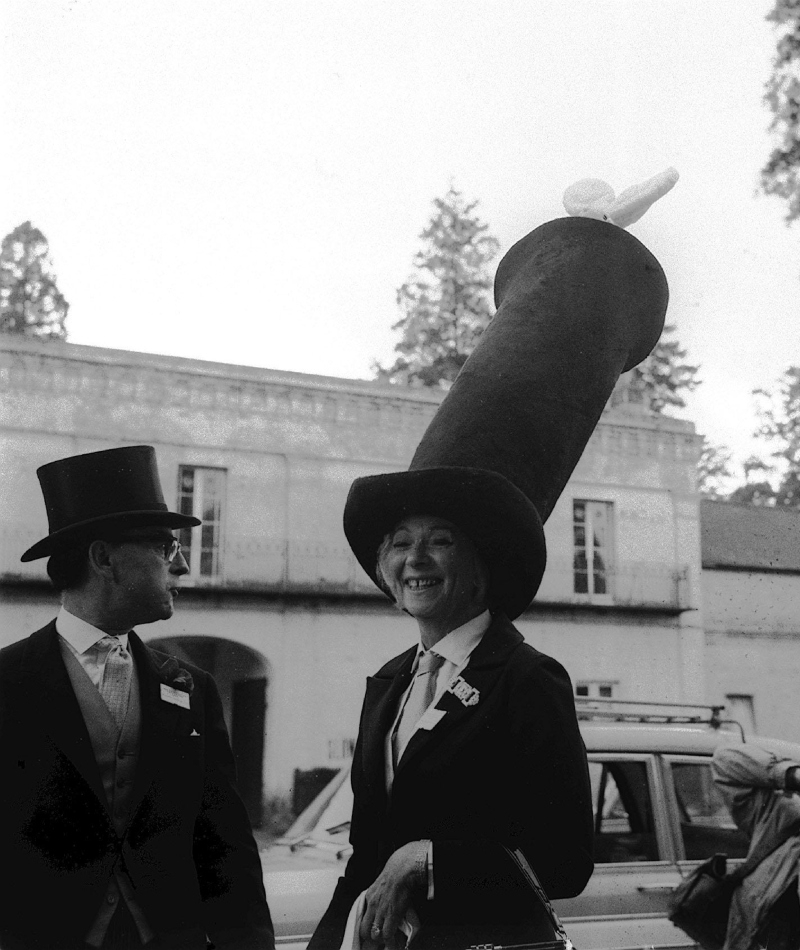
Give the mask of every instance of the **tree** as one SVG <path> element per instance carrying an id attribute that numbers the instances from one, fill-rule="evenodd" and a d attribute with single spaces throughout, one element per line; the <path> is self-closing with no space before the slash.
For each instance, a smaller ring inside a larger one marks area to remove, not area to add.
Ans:
<path id="1" fill-rule="evenodd" d="M 42 232 L 32 226 L 29 221 L 19 226 L 4 238 L 0 247 L 0 332 L 17 334 L 46 339 L 66 340 L 67 336 L 65 321 L 70 306 L 58 289 L 47 240 Z"/>
<path id="2" fill-rule="evenodd" d="M 649 356 L 631 372 L 628 384 L 633 391 L 641 394 L 642 399 L 651 410 L 661 414 L 667 407 L 684 408 L 686 403 L 682 393 L 694 391 L 701 382 L 696 378 L 700 367 L 684 362 L 688 352 L 674 339 L 667 339 L 677 330 L 673 324 L 667 324 L 659 341 Z"/>
<path id="3" fill-rule="evenodd" d="M 762 442 L 764 454 L 750 456 L 742 465 L 745 481 L 727 496 L 730 501 L 755 505 L 800 509 L 800 366 L 790 366 L 778 379 L 774 389 L 753 389 L 758 426 L 753 435 Z M 700 469 L 702 478 L 703 461 L 701 457 Z"/>
<path id="4" fill-rule="evenodd" d="M 704 437 L 702 450 L 698 465 L 698 491 L 706 497 L 719 500 L 727 497 L 726 484 L 734 476 L 731 467 L 732 455 L 729 449 L 725 446 L 713 444 Z"/>
<path id="5" fill-rule="evenodd" d="M 475 213 L 477 201 L 467 202 L 460 191 L 451 186 L 444 198 L 434 199 L 435 213 L 420 237 L 424 245 L 414 258 L 416 272 L 397 290 L 397 302 L 404 315 L 392 328 L 402 333 L 394 349 L 398 355 L 393 365 L 387 368 L 375 363 L 373 368 L 379 380 L 419 387 L 446 387 L 453 382 L 493 315 L 492 292 L 493 275 L 487 269 L 499 250 L 499 242 L 488 234 L 488 227 Z"/>
<path id="6" fill-rule="evenodd" d="M 765 476 L 771 472 L 771 466 L 755 456 L 751 456 L 743 464 L 745 482 L 730 493 L 727 500 L 735 503 L 769 507 L 774 507 L 775 503 L 776 493 L 771 483 Z"/>
<path id="7" fill-rule="evenodd" d="M 772 464 L 757 458 L 751 459 L 744 465 L 748 480 L 753 470 L 772 476 L 774 485 L 767 481 L 757 483 L 761 503 L 769 503 L 767 489 L 772 492 L 772 503 L 778 506 L 800 509 L 800 366 L 791 366 L 779 377 L 775 390 L 757 389 L 753 391 L 756 402 L 756 412 L 759 424 L 754 436 L 764 441 L 770 457 L 775 460 Z"/>
<path id="8" fill-rule="evenodd" d="M 776 51 L 772 64 L 772 74 L 766 85 L 764 100 L 773 114 L 769 128 L 777 141 L 761 172 L 761 185 L 764 192 L 784 199 L 789 204 L 785 219 L 790 223 L 800 216 L 800 6 L 796 0 L 775 0 L 774 6 L 766 18 L 775 25 L 778 32 Z"/>

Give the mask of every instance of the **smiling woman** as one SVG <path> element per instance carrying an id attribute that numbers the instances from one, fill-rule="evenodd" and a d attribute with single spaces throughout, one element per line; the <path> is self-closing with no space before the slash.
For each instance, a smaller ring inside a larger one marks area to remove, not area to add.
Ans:
<path id="1" fill-rule="evenodd" d="M 582 217 L 549 222 L 513 246 L 499 266 L 494 287 L 498 310 L 426 431 L 407 471 L 356 478 L 344 508 L 344 531 L 360 564 L 377 585 L 418 624 L 420 641 L 369 678 L 353 760 L 352 856 L 308 949 L 400 950 L 411 938 L 415 950 L 455 950 L 477 944 L 525 944 L 554 940 L 559 932 L 545 900 L 578 895 L 591 875 L 593 830 L 589 776 L 568 674 L 558 662 L 528 645 L 512 623 L 531 603 L 543 575 L 546 559 L 543 526 L 586 444 L 619 375 L 646 357 L 658 338 L 666 312 L 666 283 L 659 264 L 638 241 L 616 226 Z M 537 890 L 528 865 L 544 887 Z"/>
<path id="2" fill-rule="evenodd" d="M 358 478 L 351 487 L 344 511 L 344 531 L 360 564 L 377 585 L 419 624 L 420 641 L 369 678 L 353 760 L 352 856 L 308 949 L 400 950 L 411 938 L 415 950 L 454 950 L 476 944 L 524 944 L 553 940 L 559 933 L 546 900 L 578 895 L 591 875 L 593 830 L 590 785 L 569 676 L 560 664 L 527 644 L 511 622 L 528 608 L 543 576 L 546 558 L 543 525 L 577 463 L 618 377 L 646 357 L 659 337 L 666 311 L 667 285 L 658 261 L 634 238 L 614 225 L 585 218 L 550 221 L 518 242 L 500 262 L 495 283 L 497 313 L 430 423 L 407 471 Z"/>
<path id="3" fill-rule="evenodd" d="M 551 897 L 578 894 L 591 873 L 591 814 L 588 775 L 567 674 L 558 663 L 527 645 L 508 619 L 519 614 L 535 590 L 543 568 L 541 525 L 534 507 L 521 492 L 498 472 L 450 467 L 357 479 L 345 507 L 345 532 L 357 556 L 384 592 L 418 623 L 419 644 L 384 666 L 368 683 L 352 770 L 354 801 L 351 834 L 353 856 L 310 945 L 310 950 L 335 947 L 401 948 L 410 935 L 418 948 L 457 948 L 480 943 L 550 941 L 556 936 L 553 923 L 514 862 L 513 852 L 532 863 Z"/>
<path id="4" fill-rule="evenodd" d="M 378 552 L 376 574 L 379 583 L 399 607 L 417 620 L 422 642 L 428 650 L 448 633 L 482 613 L 488 606 L 488 572 L 472 542 L 457 526 L 444 519 L 428 516 L 415 516 L 403 520 L 387 535 Z"/>

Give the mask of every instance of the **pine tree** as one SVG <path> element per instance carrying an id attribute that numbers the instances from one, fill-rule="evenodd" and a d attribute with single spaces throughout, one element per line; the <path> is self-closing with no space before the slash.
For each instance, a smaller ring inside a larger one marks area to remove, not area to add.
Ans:
<path id="1" fill-rule="evenodd" d="M 749 469 L 770 475 L 773 483 L 758 482 L 760 503 L 772 503 L 778 506 L 800 509 L 800 366 L 791 366 L 780 377 L 774 390 L 756 389 L 753 394 L 756 399 L 756 411 L 759 423 L 755 436 L 763 441 L 773 463 L 757 458 L 749 459 L 745 469 L 750 477 Z"/>
<path id="2" fill-rule="evenodd" d="M 675 333 L 675 325 L 667 324 L 659 341 L 649 356 L 631 372 L 628 384 L 652 412 L 661 413 L 669 407 L 684 408 L 686 403 L 682 393 L 694 391 L 700 383 L 697 377 L 700 368 L 685 362 L 687 351 L 681 347 L 677 340 L 666 338 Z"/>
<path id="3" fill-rule="evenodd" d="M 773 23 L 778 33 L 776 52 L 772 65 L 772 74 L 766 85 L 764 100 L 772 113 L 770 128 L 777 142 L 761 172 L 761 185 L 764 192 L 784 199 L 787 203 L 786 221 L 790 223 L 800 216 L 800 4 L 795 0 L 777 0 L 766 19 Z"/>
<path id="4" fill-rule="evenodd" d="M 404 315 L 392 328 L 402 334 L 394 349 L 398 355 L 392 367 L 374 366 L 377 380 L 419 387 L 446 387 L 453 382 L 493 315 L 492 292 L 493 275 L 488 268 L 500 248 L 497 240 L 488 234 L 488 227 L 475 213 L 478 201 L 466 202 L 460 191 L 451 186 L 444 198 L 434 199 L 435 212 L 420 238 L 424 245 L 414 258 L 415 273 L 397 290 L 397 302 Z"/>
<path id="5" fill-rule="evenodd" d="M 704 437 L 702 450 L 698 465 L 698 491 L 708 498 L 719 500 L 727 497 L 726 484 L 734 476 L 731 468 L 732 460 L 732 454 L 726 446 L 714 444 Z"/>
<path id="6" fill-rule="evenodd" d="M 0 247 L 0 332 L 17 334 L 52 340 L 63 340 L 67 339 L 66 322 L 69 304 L 58 289 L 47 240 L 42 232 L 32 226 L 30 220 L 19 226 L 4 238 Z"/>
<path id="7" fill-rule="evenodd" d="M 769 472 L 771 467 L 755 456 L 751 456 L 743 464 L 745 476 L 745 482 L 729 494 L 728 500 L 735 503 L 769 507 L 775 505 L 776 493 L 770 482 L 764 477 L 765 473 Z"/>

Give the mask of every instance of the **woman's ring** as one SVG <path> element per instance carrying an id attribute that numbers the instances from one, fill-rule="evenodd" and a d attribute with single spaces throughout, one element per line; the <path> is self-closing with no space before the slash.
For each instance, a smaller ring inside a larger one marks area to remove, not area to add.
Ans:
<path id="1" fill-rule="evenodd" d="M 376 939 L 381 933 L 381 928 L 377 924 L 373 924 L 371 928 L 371 936 Z"/>

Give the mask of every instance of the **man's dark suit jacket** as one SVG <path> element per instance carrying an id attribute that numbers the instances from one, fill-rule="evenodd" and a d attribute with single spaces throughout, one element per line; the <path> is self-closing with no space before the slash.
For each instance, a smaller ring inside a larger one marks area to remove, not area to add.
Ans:
<path id="1" fill-rule="evenodd" d="M 388 662 L 367 684 L 352 772 L 354 803 L 351 830 L 352 856 L 308 950 L 334 950 L 340 945 L 349 909 L 358 894 L 373 882 L 394 850 L 407 842 L 424 838 L 433 840 L 434 899 L 416 904 L 424 924 L 415 947 L 465 948 L 476 942 L 518 943 L 543 937 L 541 913 L 503 846 L 522 849 L 551 899 L 579 894 L 592 874 L 593 830 L 590 789 L 585 751 L 578 728 L 570 679 L 560 664 L 529 646 L 507 618 L 496 615 L 461 676 L 480 692 L 477 704 L 467 705 L 449 692 L 436 705 L 449 711 L 431 731 L 417 730 L 397 766 L 390 797 L 385 788 L 385 740 L 397 710 L 400 697 L 409 684 L 416 647 Z"/>
<path id="2" fill-rule="evenodd" d="M 244 806 L 234 788 L 235 768 L 216 685 L 209 675 L 189 664 L 179 663 L 193 679 L 189 710 L 161 698 L 161 684 L 180 668 L 167 655 L 146 647 L 133 632 L 128 639 L 139 677 L 142 713 L 140 755 L 134 784 L 130 823 L 121 838 L 114 831 L 89 736 L 61 655 L 54 621 L 33 635 L 0 651 L 0 852 L 5 878 L 0 893 L 0 947 L 4 950 L 69 950 L 80 947 L 104 897 L 114 863 L 123 861 L 148 922 L 169 950 L 205 950 L 207 935 L 220 950 L 267 950 L 274 946 L 272 926 L 264 892 L 260 862 Z"/>

